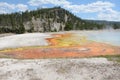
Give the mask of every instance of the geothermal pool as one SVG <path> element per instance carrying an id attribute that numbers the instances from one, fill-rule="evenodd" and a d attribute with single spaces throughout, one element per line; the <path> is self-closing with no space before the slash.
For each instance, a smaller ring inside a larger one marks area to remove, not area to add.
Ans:
<path id="1" fill-rule="evenodd" d="M 93 32 L 92 34 L 92 32 L 87 35 L 88 39 L 91 40 L 95 41 L 109 44 L 117 46 L 120 46 L 120 32 L 118 31 L 100 31 L 98 32 Z"/>
<path id="2" fill-rule="evenodd" d="M 17 35 L 0 38 L 0 57 L 20 58 L 30 59 L 37 58 L 72 58 L 87 57 L 105 55 L 120 55 L 120 32 L 116 31 L 69 31 L 71 32 L 53 33 L 34 33 Z"/>

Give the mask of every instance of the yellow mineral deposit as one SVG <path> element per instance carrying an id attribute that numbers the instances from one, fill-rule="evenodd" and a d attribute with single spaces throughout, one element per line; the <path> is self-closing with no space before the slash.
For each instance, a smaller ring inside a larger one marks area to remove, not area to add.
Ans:
<path id="1" fill-rule="evenodd" d="M 82 37 L 80 38 L 82 43 L 85 43 L 87 40 L 88 39 L 84 36 L 80 36 Z"/>
<path id="2" fill-rule="evenodd" d="M 75 34 L 70 33 L 66 33 L 64 34 L 56 34 L 52 35 L 55 37 L 51 38 L 49 38 L 45 39 L 49 42 L 50 45 L 46 46 L 39 46 L 27 47 L 12 49 L 8 49 L 0 51 L 0 54 L 3 55 L 7 53 L 7 55 L 13 56 L 15 58 L 27 58 L 25 59 L 32 58 L 65 58 L 84 57 L 97 56 L 102 55 L 111 55 L 120 54 L 118 50 L 119 50 L 120 47 L 112 46 L 107 44 L 101 43 L 96 42 L 87 40 L 87 37 L 85 36 L 78 36 L 80 37 L 73 35 Z"/>

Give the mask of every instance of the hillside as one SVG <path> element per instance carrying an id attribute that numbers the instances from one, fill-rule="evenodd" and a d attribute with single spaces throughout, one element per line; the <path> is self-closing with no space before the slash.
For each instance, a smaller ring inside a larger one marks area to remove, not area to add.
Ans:
<path id="1" fill-rule="evenodd" d="M 19 12 L 8 14 L 1 14 L 0 17 L 0 33 L 6 33 L 10 32 L 15 33 L 34 32 L 53 32 L 57 31 L 72 30 L 81 30 L 85 29 L 86 30 L 98 29 L 102 29 L 105 27 L 101 24 L 94 23 L 92 22 L 88 22 L 77 17 L 68 11 L 60 7 L 55 7 L 53 8 L 49 8 L 39 9 L 31 11 Z"/>
<path id="2" fill-rule="evenodd" d="M 113 21 L 109 21 L 99 20 L 84 20 L 86 21 L 92 23 L 90 22 L 98 24 L 103 25 L 105 29 L 120 29 L 120 22 Z"/>

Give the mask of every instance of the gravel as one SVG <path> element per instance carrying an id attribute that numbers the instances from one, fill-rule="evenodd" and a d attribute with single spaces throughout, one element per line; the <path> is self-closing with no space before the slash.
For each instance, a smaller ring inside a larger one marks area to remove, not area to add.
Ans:
<path id="1" fill-rule="evenodd" d="M 80 59 L 36 59 L 26 60 L 8 59 L 0 59 L 0 80 L 119 80 L 120 78 L 120 64 L 118 63 L 113 62 L 109 61 L 105 58 L 82 58 Z"/>

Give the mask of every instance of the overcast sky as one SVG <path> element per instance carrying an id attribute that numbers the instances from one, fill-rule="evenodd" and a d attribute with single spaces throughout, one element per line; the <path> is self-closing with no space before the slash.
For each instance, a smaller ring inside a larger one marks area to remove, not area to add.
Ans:
<path id="1" fill-rule="evenodd" d="M 120 0 L 0 0 L 0 14 L 3 13 L 8 13 L 20 11 L 33 10 L 39 8 L 47 8 L 57 6 L 61 6 L 61 7 L 66 9 L 68 10 L 79 17 L 83 19 L 90 19 L 101 20 L 116 21 L 120 21 Z"/>

